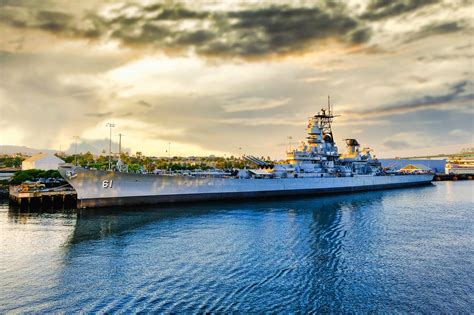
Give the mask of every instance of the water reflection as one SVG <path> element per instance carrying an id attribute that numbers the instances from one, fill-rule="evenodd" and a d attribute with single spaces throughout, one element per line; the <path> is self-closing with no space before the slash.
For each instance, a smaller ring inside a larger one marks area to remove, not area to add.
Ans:
<path id="1" fill-rule="evenodd" d="M 65 265 L 77 265 L 84 261 L 84 257 L 94 257 L 96 267 L 105 274 L 83 270 L 87 275 L 84 280 L 91 286 L 96 282 L 119 295 L 131 291 L 136 292 L 134 296 L 123 297 L 117 300 L 105 295 L 100 303 L 93 304 L 87 311 L 113 311 L 127 305 L 136 307 L 147 305 L 147 309 L 159 311 L 171 311 L 196 310 L 214 312 L 238 310 L 251 311 L 263 293 L 272 295 L 271 299 L 259 302 L 262 308 L 276 312 L 288 310 L 285 306 L 308 305 L 307 311 L 344 308 L 342 288 L 345 284 L 346 257 L 351 246 L 345 246 L 345 237 L 358 215 L 352 212 L 366 211 L 380 207 L 383 193 L 267 202 L 222 204 L 151 208 L 78 210 L 75 228 L 66 244 Z M 82 269 L 65 267 L 61 275 L 61 286 L 68 286 Z M 377 211 L 365 214 L 377 217 Z M 208 301 L 202 304 L 201 299 Z"/>
<path id="2" fill-rule="evenodd" d="M 437 194 L 436 209 L 415 205 L 416 199 L 436 200 L 434 193 L 446 189 L 441 185 L 435 190 L 431 187 L 290 200 L 149 207 L 70 210 L 54 213 L 49 212 L 29 213 L 12 208 L 8 210 L 8 224 L 19 227 L 37 225 L 30 238 L 55 235 L 56 247 L 46 242 L 38 250 L 29 248 L 38 256 L 29 261 L 41 259 L 34 269 L 25 263 L 21 266 L 49 285 L 42 291 L 40 285 L 24 303 L 11 299 L 27 288 L 20 284 L 6 293 L 0 292 L 0 299 L 10 300 L 4 309 L 26 312 L 39 310 L 53 312 L 64 310 L 88 312 L 142 311 L 173 312 L 254 312 L 258 311 L 281 312 L 297 311 L 308 312 L 349 312 L 355 309 L 372 312 L 390 309 L 395 304 L 400 312 L 429 310 L 430 304 L 449 305 L 439 297 L 415 300 L 419 287 L 428 292 L 432 282 L 412 277 L 413 286 L 402 285 L 410 280 L 406 275 L 412 268 L 415 275 L 427 271 L 415 261 L 422 260 L 441 270 L 447 264 L 441 264 L 418 246 L 406 247 L 408 243 L 439 236 L 444 227 L 458 227 L 460 222 L 448 222 L 461 216 L 446 217 L 442 196 Z M 8 284 L 25 277 L 16 272 L 12 259 L 5 261 L 12 276 L 7 276 Z M 460 198 L 454 189 L 451 197 L 459 203 Z M 410 255 L 404 254 L 399 249 L 410 250 Z M 455 210 L 462 211 L 465 201 Z M 434 280 L 441 272 L 430 277 Z M 418 230 L 424 232 L 413 237 Z"/>
<path id="3" fill-rule="evenodd" d="M 310 208 L 312 216 L 311 230 L 321 232 L 325 239 L 330 239 L 334 236 L 338 236 L 341 220 L 351 220 L 351 216 L 342 218 L 342 211 L 358 209 L 362 206 L 368 206 L 375 203 L 380 203 L 383 194 L 371 194 L 365 195 L 356 195 L 321 198 L 307 198 L 296 200 L 274 201 L 262 201 L 247 203 L 231 203 L 223 204 L 209 203 L 197 205 L 162 206 L 155 208 L 151 207 L 117 208 L 83 209 L 73 210 L 77 215 L 74 232 L 69 239 L 68 244 L 73 245 L 84 241 L 100 239 L 133 231 L 147 225 L 156 224 L 158 228 L 160 221 L 200 218 L 235 211 L 251 211 L 255 214 L 269 213 L 279 211 L 284 211 L 290 216 L 306 214 Z M 13 216 L 26 217 L 31 214 L 24 214 L 16 212 Z M 64 213 L 74 213 L 69 210 Z M 350 222 L 344 222 L 344 224 L 350 224 Z"/>
<path id="4" fill-rule="evenodd" d="M 69 221 L 67 224 L 70 225 L 71 222 L 75 222 L 76 218 L 76 209 L 23 209 L 14 204 L 10 203 L 7 201 L 0 201 L 0 210 L 2 207 L 8 209 L 8 218 L 10 223 L 19 224 L 26 224 L 33 223 L 37 220 L 46 218 L 55 219 L 65 219 Z M 57 222 L 58 224 L 61 222 Z"/>

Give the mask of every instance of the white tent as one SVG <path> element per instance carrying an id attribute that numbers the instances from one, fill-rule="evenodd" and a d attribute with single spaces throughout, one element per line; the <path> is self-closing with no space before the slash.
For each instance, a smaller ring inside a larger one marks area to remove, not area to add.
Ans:
<path id="1" fill-rule="evenodd" d="M 45 170 L 55 170 L 57 169 L 59 164 L 63 163 L 65 162 L 61 159 L 53 155 L 41 153 L 37 154 L 36 154 L 29 158 L 24 160 L 22 163 L 22 170 L 36 169 Z"/>
<path id="2" fill-rule="evenodd" d="M 432 169 L 431 168 L 426 166 L 427 165 L 419 164 L 407 164 L 402 168 L 398 171 L 405 173 L 428 173 L 432 172 Z"/>

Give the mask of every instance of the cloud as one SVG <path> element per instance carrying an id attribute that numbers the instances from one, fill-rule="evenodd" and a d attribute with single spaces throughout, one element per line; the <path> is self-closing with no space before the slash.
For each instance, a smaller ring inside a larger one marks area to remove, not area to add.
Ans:
<path id="1" fill-rule="evenodd" d="M 229 112 L 257 111 L 271 109 L 283 106 L 289 103 L 290 98 L 275 99 L 269 99 L 254 97 L 246 98 L 239 100 L 233 100 L 228 102 L 228 104 L 223 105 L 225 111 Z"/>
<path id="2" fill-rule="evenodd" d="M 358 116 L 382 116 L 403 114 L 409 112 L 428 109 L 430 108 L 437 109 L 441 109 L 445 106 L 451 104 L 459 105 L 465 102 L 470 102 L 474 100 L 474 94 L 472 91 L 472 81 L 464 80 L 451 84 L 449 87 L 449 91 L 443 94 L 437 95 L 428 95 L 410 100 L 406 101 L 402 101 L 395 103 L 372 109 L 356 111 L 348 111 L 345 113 Z"/>
<path id="3" fill-rule="evenodd" d="M 105 138 L 103 139 L 97 139 L 81 138 L 77 144 L 77 153 L 83 153 L 90 152 L 96 155 L 108 155 L 110 139 Z M 76 149 L 75 144 L 72 142 L 66 151 L 69 154 L 74 154 Z M 119 145 L 117 141 L 112 141 L 112 153 L 118 153 L 118 149 Z M 122 147 L 122 152 L 131 152 L 131 148 Z"/>
<path id="4" fill-rule="evenodd" d="M 457 32 L 466 29 L 462 22 L 456 21 L 450 21 L 452 22 L 435 23 L 427 25 L 423 27 L 419 30 L 415 32 L 410 33 L 406 35 L 406 39 L 404 41 L 405 44 L 424 38 L 431 36 L 447 34 Z"/>
<path id="5" fill-rule="evenodd" d="M 89 128 L 101 120 L 101 116 L 112 114 L 106 103 L 113 100 L 113 92 L 97 80 L 97 74 L 115 65 L 117 61 L 111 57 L 105 58 L 101 55 L 93 56 L 88 56 L 79 52 L 72 54 L 67 53 L 59 54 L 55 53 L 47 54 L 12 53 L 0 52 L 0 65 L 2 76 L 9 79 L 2 81 L 0 88 L 0 121 L 4 119 L 9 121 L 9 126 L 21 126 L 21 139 L 17 141 L 25 145 L 48 147 L 54 147 L 71 142 L 73 135 L 80 135 L 82 130 Z M 43 131 L 39 135 L 38 130 Z"/>
<path id="6" fill-rule="evenodd" d="M 402 140 L 395 140 L 391 139 L 389 140 L 385 140 L 383 143 L 384 146 L 388 148 L 397 150 L 398 149 L 405 149 L 413 147 L 406 141 Z"/>
<path id="7" fill-rule="evenodd" d="M 222 151 L 237 153 L 240 145 L 246 153 L 282 156 L 281 144 L 289 134 L 304 140 L 307 117 L 319 110 L 328 93 L 333 97 L 337 113 L 344 115 L 333 124 L 337 139 L 356 136 L 362 142 L 384 152 L 384 142 L 395 146 L 394 155 L 411 145 L 407 151 L 426 147 L 426 142 L 415 142 L 413 133 L 422 132 L 432 136 L 432 146 L 459 142 L 460 130 L 472 130 L 472 48 L 467 31 L 470 6 L 465 2 L 426 5 L 411 1 L 379 1 L 370 9 L 375 13 L 387 10 L 384 18 L 360 20 L 368 1 L 326 1 L 302 2 L 274 0 L 217 2 L 213 1 L 183 1 L 178 4 L 168 1 L 152 5 L 147 1 L 130 0 L 97 2 L 89 0 L 65 4 L 57 1 L 0 1 L 1 49 L 9 52 L 0 52 L 0 67 L 4 79 L 0 87 L 0 142 L 59 148 L 71 143 L 73 134 L 85 139 L 102 139 L 110 131 L 104 126 L 108 120 L 118 124 L 114 132 L 126 133 L 125 143 L 135 150 L 154 155 L 163 154 L 171 141 L 173 151 L 188 155 Z M 399 10 L 389 9 L 395 3 L 403 3 L 406 10 Z M 368 54 L 370 46 L 379 52 Z M 352 10 L 354 3 L 359 3 L 358 10 Z M 407 132 L 406 136 L 397 135 L 401 130 Z"/>
<path id="8" fill-rule="evenodd" d="M 470 137 L 472 141 L 474 137 L 474 131 L 472 128 L 470 131 L 459 129 L 454 129 L 449 132 L 449 135 L 457 137 L 461 137 L 465 138 Z"/>
<path id="9" fill-rule="evenodd" d="M 350 16 L 342 5 L 326 5 L 324 2 L 311 7 L 294 7 L 287 5 L 271 5 L 256 7 L 249 6 L 239 10 L 223 11 L 188 8 L 179 3 L 170 3 L 147 5 L 127 4 L 109 10 L 107 14 L 84 12 L 77 14 L 31 8 L 4 6 L 0 15 L 0 22 L 14 28 L 35 29 L 59 35 L 78 38 L 104 40 L 116 40 L 125 46 L 139 46 L 169 53 L 182 53 L 193 51 L 202 56 L 225 57 L 258 57 L 301 53 L 319 42 L 334 40 L 347 45 L 357 45 L 367 42 L 370 38 L 371 31 L 359 19 Z"/>
<path id="10" fill-rule="evenodd" d="M 371 0 L 368 4 L 364 13 L 360 16 L 362 19 L 373 20 L 379 20 L 401 15 L 405 13 L 411 12 L 416 10 L 422 7 L 441 2 L 438 0 Z"/>
<path id="11" fill-rule="evenodd" d="M 143 100 L 139 100 L 137 103 L 142 106 L 146 107 L 147 108 L 151 108 L 152 106 L 151 104 Z"/>
<path id="12" fill-rule="evenodd" d="M 409 132 L 409 131 L 396 133 L 388 137 L 384 138 L 382 145 L 386 147 L 387 149 L 392 150 L 404 150 L 413 148 L 428 147 L 432 146 L 433 142 L 433 136 L 430 135 L 423 132 L 417 131 L 413 131 Z"/>
<path id="13" fill-rule="evenodd" d="M 105 31 L 106 26 L 101 19 L 93 14 L 89 13 L 85 16 L 79 17 L 72 13 L 68 13 L 57 10 L 57 11 L 40 9 L 32 7 L 28 7 L 3 5 L 0 14 L 0 23 L 14 28 L 25 29 L 35 29 L 40 30 L 54 34 L 72 37 L 77 37 L 90 39 L 97 38 Z"/>
<path id="14" fill-rule="evenodd" d="M 91 117 L 102 118 L 110 116 L 114 113 L 112 112 L 106 112 L 100 113 L 102 112 L 97 112 L 95 113 L 85 113 L 85 116 Z"/>

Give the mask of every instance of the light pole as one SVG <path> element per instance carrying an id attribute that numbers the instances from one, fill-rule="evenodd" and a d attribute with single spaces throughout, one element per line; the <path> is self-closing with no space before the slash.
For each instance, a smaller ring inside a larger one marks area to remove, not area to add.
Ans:
<path id="1" fill-rule="evenodd" d="M 119 138 L 119 159 L 121 155 L 121 140 L 124 135 L 125 134 L 120 133 L 118 134 Z"/>
<path id="2" fill-rule="evenodd" d="M 125 135 L 121 133 L 118 134 L 119 138 L 119 145 L 118 156 L 117 169 L 119 172 L 123 172 L 125 168 L 124 165 L 124 164 L 121 160 L 121 150 L 122 144 L 121 146 L 122 141 L 122 137 Z"/>
<path id="3" fill-rule="evenodd" d="M 242 151 L 242 147 L 240 147 L 238 148 L 239 152 L 239 159 L 241 159 L 244 166 L 245 169 L 246 167 L 246 163 L 244 159 L 243 160 Z"/>
<path id="4" fill-rule="evenodd" d="M 168 142 L 168 147 L 169 163 L 169 172 L 171 175 L 171 142 Z"/>
<path id="5" fill-rule="evenodd" d="M 79 137 L 77 136 L 73 136 L 75 147 L 75 166 L 79 165 L 77 163 L 77 142 L 79 139 Z"/>
<path id="6" fill-rule="evenodd" d="M 112 150 L 111 152 L 112 144 L 112 128 L 116 127 L 114 123 L 108 123 L 107 122 L 106 127 L 109 127 L 110 134 L 109 141 L 109 168 L 108 166 L 109 171 L 111 170 L 112 160 L 111 162 L 112 156 Z"/>

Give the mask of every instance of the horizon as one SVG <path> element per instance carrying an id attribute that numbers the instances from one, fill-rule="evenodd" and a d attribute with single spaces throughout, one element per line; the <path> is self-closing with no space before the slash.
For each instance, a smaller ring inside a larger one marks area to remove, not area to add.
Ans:
<path id="1" fill-rule="evenodd" d="M 305 137 L 306 118 L 315 114 L 325 105 L 329 93 L 335 114 L 342 115 L 334 121 L 333 128 L 340 153 L 346 148 L 341 139 L 354 137 L 365 147 L 371 147 L 379 158 L 458 153 L 462 148 L 474 147 L 473 58 L 471 5 L 465 1 L 384 1 L 380 0 L 322 1 L 232 1 L 224 3 L 201 1 L 143 1 L 126 0 L 117 2 L 2 1 L 0 29 L 5 36 L 0 41 L 0 67 L 3 79 L 0 85 L 0 146 L 9 145 L 74 152 L 75 137 L 79 137 L 78 152 L 108 150 L 109 130 L 106 123 L 115 123 L 112 133 L 114 149 L 118 147 L 118 133 L 124 133 L 123 147 L 132 152 L 140 151 L 149 156 L 167 156 L 170 142 L 172 155 L 183 156 L 268 155 L 276 159 L 284 158 L 290 135 L 294 146 Z"/>
<path id="2" fill-rule="evenodd" d="M 4 145 L 0 145 L 0 155 L 5 155 L 9 156 L 17 154 L 21 154 L 27 156 L 32 156 L 38 154 L 47 154 L 58 155 L 73 156 L 76 154 L 72 150 L 66 151 L 62 151 L 44 148 L 35 148 L 24 146 Z M 219 158 L 229 158 L 240 159 L 245 155 L 252 155 L 250 154 L 234 155 L 230 154 L 218 155 L 211 154 L 207 155 L 173 155 L 169 156 L 161 155 L 150 155 L 144 154 L 140 151 L 132 152 L 129 149 L 121 153 L 131 156 L 137 156 L 137 152 L 145 157 L 161 159 L 176 158 L 208 158 L 212 157 Z M 377 158 L 384 159 L 398 159 L 427 158 L 431 159 L 434 158 L 451 156 L 464 153 L 464 151 L 473 151 L 474 148 L 468 147 L 464 147 L 459 150 L 450 152 L 442 152 L 431 154 L 424 154 L 409 156 L 377 156 Z M 82 155 L 90 153 L 95 157 L 104 156 L 108 156 L 108 152 L 79 151 L 76 155 Z M 10 153 L 6 153 L 1 147 L 12 147 L 17 149 L 10 149 Z M 266 155 L 273 161 L 285 160 L 285 158 L 277 158 Z M 112 150 L 113 157 L 117 156 L 120 152 Z M 11 150 L 17 150 L 26 150 L 14 152 Z M 265 157 L 263 154 L 261 157 Z"/>

